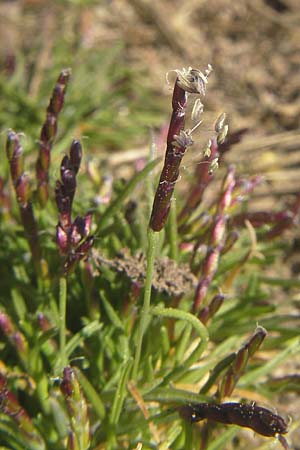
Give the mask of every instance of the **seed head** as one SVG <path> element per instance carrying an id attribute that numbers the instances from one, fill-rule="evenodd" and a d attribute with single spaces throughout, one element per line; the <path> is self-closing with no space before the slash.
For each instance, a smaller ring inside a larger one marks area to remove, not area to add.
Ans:
<path id="1" fill-rule="evenodd" d="M 224 143 L 226 137 L 228 132 L 229 127 L 226 123 L 226 126 L 225 124 L 219 133 L 217 137 L 217 141 L 218 145 L 220 145 Z"/>
<path id="2" fill-rule="evenodd" d="M 199 97 L 198 99 L 196 99 L 194 104 L 191 116 L 191 120 L 194 122 L 199 122 L 201 114 L 203 113 L 204 106 L 201 101 Z"/>
<path id="3" fill-rule="evenodd" d="M 204 73 L 197 69 L 190 67 L 187 69 L 183 68 L 182 70 L 176 70 L 178 80 L 177 82 L 180 87 L 187 92 L 196 94 L 200 94 L 204 96 L 205 94 L 206 85 L 208 81 L 208 77 L 212 70 L 211 64 L 208 67 Z"/>
<path id="4" fill-rule="evenodd" d="M 209 158 L 211 155 L 211 147 L 212 143 L 211 139 L 209 139 L 206 145 L 206 146 L 203 151 L 203 155 L 205 158 Z"/>
<path id="5" fill-rule="evenodd" d="M 225 123 L 226 116 L 226 113 L 223 112 L 218 118 L 216 121 L 215 126 L 215 130 L 218 134 L 223 128 Z"/>
<path id="6" fill-rule="evenodd" d="M 188 132 L 190 131 L 180 130 L 180 134 L 174 136 L 174 140 L 172 143 L 173 146 L 180 149 L 184 149 L 187 147 L 192 145 L 193 143 L 193 141 L 190 133 Z"/>
<path id="7" fill-rule="evenodd" d="M 217 157 L 213 159 L 210 164 L 208 172 L 210 176 L 211 175 L 219 168 L 219 158 Z"/>

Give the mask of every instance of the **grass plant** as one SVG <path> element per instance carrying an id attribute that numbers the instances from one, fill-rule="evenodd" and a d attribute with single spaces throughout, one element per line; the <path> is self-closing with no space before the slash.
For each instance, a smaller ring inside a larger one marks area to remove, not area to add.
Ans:
<path id="1" fill-rule="evenodd" d="M 240 176 L 234 166 L 226 164 L 226 154 L 243 135 L 244 130 L 229 134 L 225 113 L 219 117 L 186 193 L 180 187 L 180 165 L 186 151 L 193 145 L 195 130 L 201 131 L 204 97 L 211 69 L 209 65 L 205 72 L 191 68 L 175 71 L 172 110 L 163 167 L 158 181 L 155 169 L 160 161 L 151 155 L 127 182 L 116 177 L 108 188 L 106 177 L 92 175 L 79 139 L 70 139 L 64 150 L 59 169 L 49 157 L 56 144 L 57 130 L 71 96 L 72 77 L 65 96 L 66 71 L 62 71 L 47 110 L 46 123 L 41 120 L 40 149 L 35 154 L 22 151 L 26 141 L 20 133 L 10 129 L 7 133 L 7 161 L 0 179 L 0 338 L 0 444 L 2 449 L 55 450 L 120 449 L 167 450 L 251 448 L 251 438 L 235 425 L 249 427 L 269 437 L 261 437 L 262 445 L 285 429 L 286 409 L 272 416 L 271 410 L 278 401 L 278 395 L 299 391 L 299 379 L 292 365 L 286 371 L 285 364 L 299 356 L 299 320 L 289 300 L 289 291 L 299 286 L 299 281 L 274 275 L 286 244 L 284 235 L 298 224 L 299 198 L 293 199 L 283 211 L 248 211 L 252 192 L 262 177 Z M 182 413 L 202 410 L 213 420 L 194 425 L 195 417 Z M 241 406 L 239 410 L 250 415 L 246 420 L 223 403 L 235 405 L 261 403 L 266 407 Z M 269 419 L 275 417 L 280 426 L 264 431 L 260 411 Z M 37 170 L 25 171 L 27 159 L 35 159 Z M 284 288 L 286 307 L 273 298 Z M 56 176 L 56 184 L 48 174 L 50 169 Z M 220 184 L 216 181 L 220 173 L 224 181 Z M 280 435 L 281 445 L 286 446 L 286 440 Z M 191 117 L 188 108 L 193 103 Z"/>

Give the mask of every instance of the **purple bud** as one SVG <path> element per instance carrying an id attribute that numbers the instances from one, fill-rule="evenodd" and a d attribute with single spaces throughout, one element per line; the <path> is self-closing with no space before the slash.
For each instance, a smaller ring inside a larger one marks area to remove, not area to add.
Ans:
<path id="1" fill-rule="evenodd" d="M 211 282 L 209 278 L 203 277 L 199 282 L 197 287 L 194 299 L 193 309 L 197 312 L 199 309 L 207 293 L 208 289 L 209 286 Z"/>
<path id="2" fill-rule="evenodd" d="M 19 353 L 24 355 L 25 351 L 27 353 L 28 348 L 27 347 L 27 343 L 24 337 L 20 332 L 16 331 L 11 337 L 11 340 L 15 347 Z"/>
<path id="3" fill-rule="evenodd" d="M 59 225 L 57 225 L 56 230 L 56 242 L 58 246 L 60 254 L 64 255 L 65 254 L 67 253 L 68 247 L 68 236 L 64 229 Z"/>
<path id="4" fill-rule="evenodd" d="M 64 265 L 64 270 L 65 274 L 67 274 L 73 269 L 75 264 L 81 260 L 87 258 L 89 250 L 91 249 L 94 241 L 94 237 L 93 236 L 89 236 L 83 243 L 79 245 L 75 251 L 69 253 Z"/>
<path id="5" fill-rule="evenodd" d="M 47 331 L 53 328 L 53 326 L 49 321 L 45 314 L 43 313 L 38 313 L 37 320 L 38 320 L 38 324 L 41 330 L 46 332 Z"/>
<path id="6" fill-rule="evenodd" d="M 17 152 L 17 155 L 20 151 L 20 146 L 18 134 L 11 130 L 9 130 L 7 134 L 6 149 L 7 157 L 10 162 L 15 156 Z"/>
<path id="7" fill-rule="evenodd" d="M 225 296 L 221 294 L 219 294 L 214 297 L 209 305 L 209 313 L 210 317 L 213 317 L 223 304 Z"/>
<path id="8" fill-rule="evenodd" d="M 27 175 L 23 173 L 19 178 L 16 183 L 16 194 L 18 203 L 23 207 L 25 207 L 29 201 L 30 197 L 30 190 L 29 179 Z"/>
<path id="9" fill-rule="evenodd" d="M 232 370 L 230 368 L 229 370 L 222 382 L 221 385 L 219 392 L 219 396 L 222 398 L 223 397 L 227 397 L 231 395 L 233 391 L 236 384 L 236 378 Z"/>
<path id="10" fill-rule="evenodd" d="M 3 334 L 7 336 L 7 337 L 11 336 L 14 331 L 14 327 L 8 315 L 3 312 L 0 312 L 0 329 L 2 330 Z"/>
<path id="11" fill-rule="evenodd" d="M 202 271 L 203 275 L 211 280 L 215 273 L 218 267 L 219 259 L 220 254 L 217 248 L 211 248 L 213 249 L 209 249 L 204 263 Z"/>
<path id="12" fill-rule="evenodd" d="M 38 194 L 38 197 L 40 204 L 46 204 L 49 195 L 48 190 L 48 185 L 46 181 L 43 181 L 39 183 L 37 194 Z"/>
<path id="13" fill-rule="evenodd" d="M 267 331 L 263 327 L 259 326 L 256 330 L 253 336 L 252 336 L 248 342 L 247 346 L 248 348 L 249 356 L 252 356 L 257 350 L 261 345 L 267 335 Z"/>
<path id="14" fill-rule="evenodd" d="M 74 377 L 72 369 L 68 366 L 69 367 L 65 367 L 63 371 L 63 377 L 62 381 L 60 385 L 60 388 L 65 397 L 71 397 L 73 393 L 72 377 L 73 378 Z"/>
<path id="15" fill-rule="evenodd" d="M 232 198 L 232 194 L 235 184 L 235 170 L 234 166 L 230 166 L 226 175 L 223 182 L 222 188 L 222 192 L 218 207 L 219 214 L 227 210 L 231 203 Z"/>
<path id="16" fill-rule="evenodd" d="M 247 347 L 242 347 L 237 353 L 234 361 L 232 364 L 232 370 L 236 373 L 241 374 L 245 368 L 247 364 L 249 357 L 249 355 Z"/>
<path id="17" fill-rule="evenodd" d="M 70 204 L 72 204 L 76 188 L 76 176 L 73 170 L 72 170 L 66 169 L 68 170 L 65 170 L 62 176 L 62 180 L 64 188 L 65 195 L 69 197 L 70 201 Z"/>
<path id="18" fill-rule="evenodd" d="M 211 236 L 211 245 L 216 246 L 222 244 L 224 239 L 226 222 L 226 217 L 223 215 L 220 216 L 215 218 Z"/>
<path id="19" fill-rule="evenodd" d="M 240 234 L 237 230 L 232 230 L 227 234 L 224 246 L 221 253 L 224 254 L 225 254 L 232 249 L 232 248 L 239 238 Z"/>
<path id="20" fill-rule="evenodd" d="M 85 221 L 84 236 L 86 236 L 90 233 L 91 229 L 92 219 L 92 213 L 87 213 L 85 217 Z"/>
<path id="21" fill-rule="evenodd" d="M 19 135 L 10 129 L 7 136 L 6 149 L 7 157 L 9 161 L 10 165 L 10 170 L 12 179 L 14 184 L 15 184 L 17 180 L 23 172 L 23 149 L 20 143 Z"/>
<path id="22" fill-rule="evenodd" d="M 47 143 L 51 144 L 55 137 L 57 132 L 57 117 L 51 114 L 52 113 L 47 113 L 46 120 L 43 126 L 41 131 L 40 138 L 41 143 Z"/>
<path id="23" fill-rule="evenodd" d="M 89 236 L 76 250 L 76 252 L 79 256 L 80 254 L 80 259 L 81 259 L 85 258 L 88 254 L 89 250 L 92 248 L 94 241 L 94 236 Z"/>
<path id="24" fill-rule="evenodd" d="M 58 84 L 54 87 L 53 91 L 53 95 L 50 101 L 49 107 L 48 107 L 54 114 L 58 114 L 61 110 L 63 105 L 64 100 L 63 93 L 63 86 Z"/>
<path id="25" fill-rule="evenodd" d="M 81 216 L 77 216 L 75 220 L 71 226 L 70 235 L 70 243 L 73 247 L 77 246 L 82 239 L 83 238 L 84 228 L 85 223 L 83 218 Z"/>
<path id="26" fill-rule="evenodd" d="M 70 241 L 71 245 L 75 246 L 85 237 L 90 233 L 91 224 L 92 216 L 89 212 L 84 218 L 80 216 L 77 216 L 72 225 L 71 230 L 70 237 Z"/>
<path id="27" fill-rule="evenodd" d="M 71 165 L 69 157 L 66 154 L 61 161 L 60 172 L 61 178 L 63 178 L 64 174 L 65 171 L 71 169 Z"/>
<path id="28" fill-rule="evenodd" d="M 198 315 L 199 320 L 205 325 L 209 319 L 210 315 L 208 306 L 202 308 Z"/>
<path id="29" fill-rule="evenodd" d="M 38 180 L 40 180 L 41 175 L 44 179 L 48 180 L 48 171 L 50 163 L 50 153 L 51 147 L 48 142 L 49 141 L 42 142 L 44 141 L 40 141 L 40 155 L 36 165 L 37 175 L 39 177 Z"/>
<path id="30" fill-rule="evenodd" d="M 75 172 L 77 174 L 81 163 L 82 155 L 82 147 L 80 141 L 76 140 L 74 140 L 71 145 L 70 152 L 70 161 Z"/>
<path id="31" fill-rule="evenodd" d="M 58 180 L 56 181 L 55 194 L 55 198 L 58 210 L 60 214 L 60 223 L 63 229 L 66 231 L 70 228 L 71 220 L 71 203 L 70 199 L 66 194 L 64 185 Z"/>
<path id="32" fill-rule="evenodd" d="M 69 69 L 64 69 L 66 70 L 62 71 L 58 78 L 57 82 L 54 88 L 50 102 L 48 107 L 48 111 L 55 115 L 59 115 L 58 114 L 61 110 L 63 106 L 64 101 L 64 97 L 66 89 L 66 86 L 69 80 L 71 74 L 71 70 Z"/>

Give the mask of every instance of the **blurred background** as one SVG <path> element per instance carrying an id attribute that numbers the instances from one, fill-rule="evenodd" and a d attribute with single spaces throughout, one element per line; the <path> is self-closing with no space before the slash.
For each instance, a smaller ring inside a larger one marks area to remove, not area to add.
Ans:
<path id="1" fill-rule="evenodd" d="M 238 2 L 227 0 L 69 0 L 64 1 L 26 0 L 0 0 L 0 133 L 10 127 L 26 134 L 28 152 L 32 151 L 38 138 L 51 90 L 61 69 L 70 66 L 74 74 L 68 90 L 64 111 L 60 116 L 58 144 L 55 151 L 60 152 L 72 137 L 84 137 L 86 150 L 90 155 L 110 155 L 110 164 L 121 165 L 148 154 L 150 130 L 154 130 L 163 142 L 164 129 L 167 125 L 170 109 L 171 87 L 166 83 L 165 74 L 173 69 L 194 66 L 203 70 L 210 63 L 214 70 L 209 83 L 205 103 L 205 130 L 209 130 L 217 116 L 225 110 L 228 115 L 231 132 L 247 127 L 247 136 L 236 148 L 229 158 L 240 165 L 241 170 L 267 173 L 267 183 L 257 191 L 257 196 L 263 198 L 270 195 L 275 203 L 285 194 L 295 194 L 298 188 L 300 101 L 300 27 L 300 0 L 245 0 Z"/>

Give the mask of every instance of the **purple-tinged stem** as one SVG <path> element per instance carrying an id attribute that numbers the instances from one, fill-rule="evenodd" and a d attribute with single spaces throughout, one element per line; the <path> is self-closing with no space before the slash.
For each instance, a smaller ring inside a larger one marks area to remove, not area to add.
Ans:
<path id="1" fill-rule="evenodd" d="M 71 73 L 71 69 L 65 69 L 60 74 L 52 94 L 46 113 L 46 119 L 43 125 L 40 136 L 40 141 L 39 154 L 36 165 L 37 182 L 38 182 L 37 188 L 38 198 L 41 206 L 44 207 L 47 202 L 49 194 L 48 190 L 49 176 L 49 170 L 52 146 L 57 133 L 57 122 L 58 116 L 63 106 L 66 89 Z"/>

